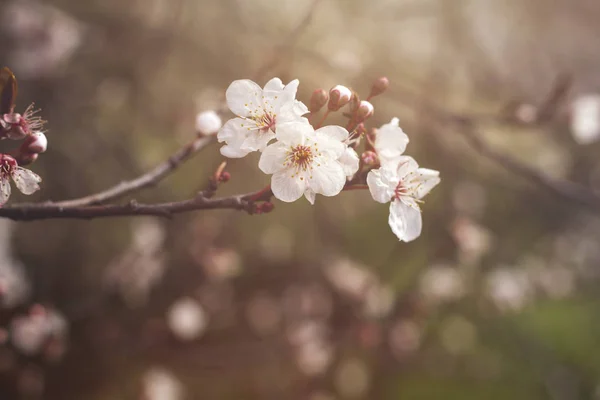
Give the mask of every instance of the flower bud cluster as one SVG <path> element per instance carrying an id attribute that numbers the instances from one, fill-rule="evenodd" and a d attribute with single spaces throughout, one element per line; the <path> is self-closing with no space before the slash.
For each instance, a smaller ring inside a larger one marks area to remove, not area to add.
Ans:
<path id="1" fill-rule="evenodd" d="M 24 194 L 29 195 L 38 190 L 41 179 L 38 175 L 21 167 L 35 162 L 40 154 L 46 151 L 48 146 L 48 139 L 42 130 L 45 123 L 38 114 L 39 110 L 34 109 L 33 104 L 28 107 L 23 114 L 15 112 L 14 99 L 16 95 L 16 79 L 8 68 L 4 68 L 0 71 L 4 77 L 9 76 L 0 89 L 2 97 L 0 120 L 0 139 L 21 140 L 21 145 L 9 154 L 0 154 L 0 207 L 10 198 L 11 190 L 10 181 L 13 180 L 17 188 Z"/>

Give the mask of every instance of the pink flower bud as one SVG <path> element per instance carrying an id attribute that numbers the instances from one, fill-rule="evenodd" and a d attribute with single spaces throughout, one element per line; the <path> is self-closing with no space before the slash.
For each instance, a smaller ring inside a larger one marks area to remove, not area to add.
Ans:
<path id="1" fill-rule="evenodd" d="M 269 202 L 265 202 L 256 206 L 256 213 L 259 214 L 263 214 L 268 213 L 274 210 L 275 207 L 273 203 Z"/>
<path id="2" fill-rule="evenodd" d="M 321 110 L 321 108 L 329 101 L 329 96 L 327 92 L 323 89 L 316 89 L 311 96 L 309 110 L 311 113 L 315 113 Z"/>
<path id="3" fill-rule="evenodd" d="M 366 101 L 362 100 L 364 101 L 361 101 L 358 108 L 356 112 L 355 121 L 358 122 L 362 122 L 369 118 L 373 115 L 374 111 L 374 107 L 373 106 L 370 102 Z"/>
<path id="4" fill-rule="evenodd" d="M 223 182 L 224 183 L 228 182 L 231 178 L 231 174 L 229 172 L 225 171 L 221 173 L 219 177 L 219 182 Z"/>
<path id="5" fill-rule="evenodd" d="M 211 135 L 215 134 L 219 131 L 222 126 L 222 121 L 218 114 L 214 110 L 209 110 L 197 114 L 196 119 L 196 130 L 203 135 Z"/>
<path id="6" fill-rule="evenodd" d="M 344 106 L 349 102 L 352 96 L 352 91 L 346 87 L 341 85 L 337 85 L 330 90 L 329 94 L 329 98 L 328 109 L 331 111 L 337 111 Z"/>
<path id="7" fill-rule="evenodd" d="M 380 77 L 373 83 L 369 97 L 371 98 L 379 95 L 383 93 L 388 89 L 390 84 L 388 78 L 386 77 Z"/>
<path id="8" fill-rule="evenodd" d="M 21 146 L 20 151 L 23 153 L 42 153 L 46 151 L 48 143 L 46 136 L 41 132 L 35 132 L 28 136 L 25 140 Z"/>
<path id="9" fill-rule="evenodd" d="M 375 165 L 379 163 L 378 157 L 376 153 L 372 151 L 364 151 L 366 152 L 362 153 L 361 158 L 364 164 L 367 165 Z"/>
<path id="10" fill-rule="evenodd" d="M 16 160 L 20 166 L 28 165 L 36 161 L 40 154 L 36 153 L 20 153 L 15 155 Z"/>

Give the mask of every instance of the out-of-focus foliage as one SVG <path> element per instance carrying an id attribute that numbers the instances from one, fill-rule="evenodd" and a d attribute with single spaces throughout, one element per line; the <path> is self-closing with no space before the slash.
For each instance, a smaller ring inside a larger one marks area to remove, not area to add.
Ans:
<path id="1" fill-rule="evenodd" d="M 370 122 L 375 128 L 397 116 L 411 140 L 408 151 L 421 165 L 441 171 L 442 181 L 423 205 L 424 234 L 412 244 L 398 243 L 387 224 L 387 207 L 374 203 L 368 193 L 349 192 L 332 199 L 319 198 L 316 205 L 277 203 L 275 212 L 260 216 L 218 210 L 165 219 L 62 220 L 0 225 L 0 276 L 3 308 L 0 353 L 1 398 L 181 400 L 185 399 L 580 399 L 600 395 L 599 239 L 600 222 L 595 215 L 551 196 L 475 153 L 448 127 L 440 127 L 416 105 L 409 108 L 400 95 L 407 88 L 439 106 L 482 119 L 483 135 L 493 146 L 557 178 L 575 180 L 600 191 L 599 143 L 579 145 L 570 134 L 570 106 L 577 97 L 600 92 L 600 3 L 593 0 L 393 0 L 322 0 L 294 43 L 281 41 L 304 19 L 312 0 L 57 0 L 53 1 L 15 0 L 2 2 L 0 60 L 16 72 L 20 86 L 18 108 L 35 101 L 48 121 L 49 151 L 32 167 L 45 181 L 33 200 L 73 198 L 100 190 L 146 171 L 193 137 L 196 112 L 217 108 L 230 81 L 250 77 L 262 84 L 269 78 L 301 79 L 299 98 L 305 101 L 315 88 L 346 84 L 366 97 L 372 80 L 385 74 L 393 84 L 385 95 L 375 99 L 376 113 Z M 134 195 L 140 201 L 183 199 L 199 190 L 222 158 L 214 145 L 154 188 Z M 232 180 L 220 190 L 224 194 L 248 192 L 264 186 L 269 179 L 258 170 L 256 154 L 229 163 Z M 544 126 L 504 123 L 508 119 L 527 119 L 563 76 L 571 80 L 569 93 Z M 275 55 L 277 61 L 259 78 L 254 73 Z"/>

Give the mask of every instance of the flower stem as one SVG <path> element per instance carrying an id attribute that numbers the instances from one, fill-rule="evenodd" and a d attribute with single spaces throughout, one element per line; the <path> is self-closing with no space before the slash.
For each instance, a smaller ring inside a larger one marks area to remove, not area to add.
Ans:
<path id="1" fill-rule="evenodd" d="M 323 116 L 316 126 L 314 128 L 315 130 L 321 127 L 328 116 L 330 112 L 330 110 L 328 109 Z"/>

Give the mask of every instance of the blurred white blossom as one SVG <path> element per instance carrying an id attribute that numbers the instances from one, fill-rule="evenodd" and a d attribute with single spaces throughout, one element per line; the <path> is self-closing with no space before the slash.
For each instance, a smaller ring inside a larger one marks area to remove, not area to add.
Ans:
<path id="1" fill-rule="evenodd" d="M 337 290 L 343 294 L 355 299 L 363 299 L 367 292 L 368 288 L 372 285 L 377 284 L 378 278 L 363 265 L 346 258 L 337 258 L 326 267 L 325 272 L 328 279 Z"/>
<path id="2" fill-rule="evenodd" d="M 571 106 L 571 128 L 573 136 L 577 143 L 584 145 L 592 143 L 600 139 L 600 95 L 596 94 L 589 94 L 577 97 L 573 102 Z"/>
<path id="3" fill-rule="evenodd" d="M 528 302 L 532 295 L 532 284 L 526 272 L 522 270 L 505 267 L 501 267 L 490 272 L 486 278 L 486 285 L 487 293 L 490 298 L 498 308 L 504 311 L 508 311 L 512 310 L 516 311 L 522 309 Z"/>
<path id="4" fill-rule="evenodd" d="M 419 288 L 422 295 L 425 299 L 431 302 L 441 302 L 452 301 L 458 299 L 464 295 L 466 291 L 465 282 L 460 272 L 455 268 L 443 265 L 437 265 L 429 268 L 421 276 Z"/>
<path id="5" fill-rule="evenodd" d="M 388 341 L 393 354 L 398 358 L 401 359 L 410 354 L 416 351 L 420 348 L 422 337 L 422 330 L 415 321 L 408 319 L 402 319 L 395 322 L 389 331 Z"/>
<path id="6" fill-rule="evenodd" d="M 169 309 L 167 315 L 168 326 L 176 337 L 183 341 L 189 341 L 197 339 L 205 332 L 208 327 L 209 319 L 208 315 L 198 301 L 190 297 L 185 297 L 176 301 Z"/>
<path id="7" fill-rule="evenodd" d="M 481 225 L 478 224 L 473 220 L 467 217 L 458 217 L 453 222 L 451 228 L 452 235 L 458 247 L 459 253 L 459 258 L 461 263 L 470 265 L 478 263 L 484 255 L 488 253 L 492 244 L 492 235 L 490 231 Z"/>
<path id="8" fill-rule="evenodd" d="M 226 280 L 238 276 L 242 271 L 242 261 L 238 252 L 233 249 L 225 248 L 209 248 L 202 257 L 202 266 L 208 277 L 217 280 Z"/>
<path id="9" fill-rule="evenodd" d="M 30 285 L 24 271 L 22 263 L 15 259 L 12 253 L 11 242 L 12 235 L 15 223 L 7 219 L 0 219 L 0 302 L 3 307 L 10 308 L 14 307 L 22 303 L 29 296 L 30 290 Z"/>
<path id="10" fill-rule="evenodd" d="M 169 371 L 161 367 L 153 367 L 144 374 L 142 379 L 144 400 L 181 400 L 184 396 L 184 391 L 183 384 Z"/>
<path id="11" fill-rule="evenodd" d="M 110 287 L 114 287 L 132 307 L 145 303 L 151 289 L 162 280 L 166 266 L 163 252 L 166 235 L 164 226 L 155 218 L 148 217 L 135 220 L 132 225 L 132 242 L 129 248 L 111 262 L 105 271 L 105 282 Z"/>
<path id="12" fill-rule="evenodd" d="M 66 339 L 68 324 L 65 318 L 58 311 L 39 306 L 35 306 L 29 314 L 15 317 L 11 322 L 10 332 L 10 336 L 13 346 L 26 355 L 33 355 L 41 352 L 51 339 L 55 339 L 64 342 Z"/>
<path id="13" fill-rule="evenodd" d="M 57 8 L 43 2 L 31 0 L 12 1 L 3 8 L 2 22 L 4 27 L 9 35 L 14 38 L 17 44 L 9 54 L 11 64 L 20 76 L 28 78 L 44 77 L 58 72 L 60 67 L 65 64 L 81 44 L 84 30 L 82 24 Z"/>

